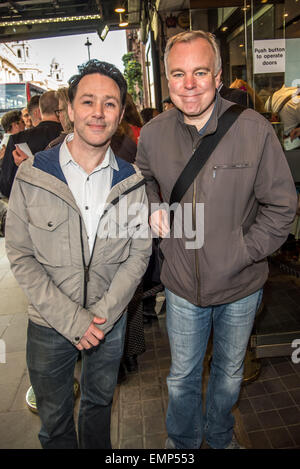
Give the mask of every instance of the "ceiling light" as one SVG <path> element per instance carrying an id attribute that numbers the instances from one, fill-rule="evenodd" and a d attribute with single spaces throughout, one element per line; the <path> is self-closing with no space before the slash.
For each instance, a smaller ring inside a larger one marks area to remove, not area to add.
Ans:
<path id="1" fill-rule="evenodd" d="M 121 13 L 125 13 L 126 10 L 124 6 L 124 2 L 120 1 L 121 2 L 117 2 L 117 5 L 114 10 L 115 12 L 120 14 Z"/>
<path id="2" fill-rule="evenodd" d="M 123 19 L 122 14 L 120 14 L 119 27 L 125 27 L 129 25 L 127 24 L 129 24 L 127 20 Z"/>
<path id="3" fill-rule="evenodd" d="M 66 17 L 44 18 L 27 20 L 7 21 L 0 22 L 0 27 L 13 26 L 34 25 L 38 24 L 51 23 L 68 22 L 75 21 L 79 21 L 96 20 L 101 19 L 101 15 L 87 15 L 83 16 L 76 16 Z"/>

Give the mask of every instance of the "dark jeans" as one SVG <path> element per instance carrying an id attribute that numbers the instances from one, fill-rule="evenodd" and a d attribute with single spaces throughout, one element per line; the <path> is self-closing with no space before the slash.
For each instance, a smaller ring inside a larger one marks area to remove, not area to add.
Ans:
<path id="1" fill-rule="evenodd" d="M 35 393 L 38 411 L 42 424 L 39 436 L 42 447 L 46 449 L 95 448 L 111 449 L 110 432 L 111 409 L 114 392 L 116 386 L 120 361 L 123 351 L 126 326 L 126 314 L 124 314 L 106 336 L 99 346 L 82 352 L 81 391 L 81 398 L 78 422 L 78 442 L 75 428 L 74 415 L 74 397 L 73 393 L 74 371 L 79 352 L 75 346 L 53 329 L 37 325 L 29 320 L 27 342 L 27 363 L 30 379 Z"/>

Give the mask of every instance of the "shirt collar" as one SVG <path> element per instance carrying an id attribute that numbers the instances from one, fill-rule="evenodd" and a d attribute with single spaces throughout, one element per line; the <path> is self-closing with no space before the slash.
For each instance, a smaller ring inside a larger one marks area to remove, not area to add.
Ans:
<path id="1" fill-rule="evenodd" d="M 74 138 L 74 133 L 71 133 L 66 136 L 61 146 L 60 153 L 60 164 L 62 168 L 66 167 L 69 164 L 73 164 L 78 167 L 80 167 L 73 157 L 69 150 L 67 143 Z M 115 156 L 110 146 L 109 146 L 106 152 L 103 160 L 100 165 L 95 168 L 93 172 L 95 172 L 105 168 L 109 166 L 113 169 L 118 171 L 119 169 Z"/>

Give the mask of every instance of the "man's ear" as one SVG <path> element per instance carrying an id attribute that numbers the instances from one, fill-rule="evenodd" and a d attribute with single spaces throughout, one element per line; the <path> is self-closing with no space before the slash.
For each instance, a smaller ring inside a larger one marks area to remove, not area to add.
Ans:
<path id="1" fill-rule="evenodd" d="M 123 118 L 125 110 L 125 105 L 123 109 L 121 112 L 119 120 L 119 124 L 120 124 Z"/>
<path id="2" fill-rule="evenodd" d="M 221 68 L 215 77 L 215 82 L 216 88 L 217 90 L 221 82 L 222 70 Z"/>
<path id="3" fill-rule="evenodd" d="M 16 133 L 18 126 L 19 125 L 15 122 L 13 122 L 11 126 L 10 133 L 12 134 Z"/>
<path id="4" fill-rule="evenodd" d="M 68 103 L 68 115 L 71 122 L 74 123 L 74 114 L 73 110 L 72 105 L 71 103 Z"/>
<path id="5" fill-rule="evenodd" d="M 41 112 L 39 107 L 37 107 L 35 111 L 36 117 L 36 118 L 41 120 L 42 118 Z"/>

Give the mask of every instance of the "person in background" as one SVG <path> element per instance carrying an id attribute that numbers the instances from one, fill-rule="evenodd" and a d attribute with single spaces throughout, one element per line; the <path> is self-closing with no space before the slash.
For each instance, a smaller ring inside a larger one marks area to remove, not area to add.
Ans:
<path id="1" fill-rule="evenodd" d="M 28 109 L 27 107 L 22 109 L 22 115 L 25 125 L 25 129 L 28 129 L 32 127 L 33 126 L 32 121 L 30 115 L 28 111 Z"/>
<path id="2" fill-rule="evenodd" d="M 214 35 L 203 31 L 186 31 L 170 37 L 165 50 L 165 67 L 171 100 L 176 107 L 158 116 L 143 127 L 138 144 L 137 164 L 146 180 L 150 211 L 150 224 L 153 232 L 162 239 L 160 246 L 164 258 L 161 271 L 161 281 L 165 288 L 167 308 L 167 328 L 170 344 L 172 363 L 167 381 L 169 398 L 166 423 L 168 436 L 165 449 L 198 449 L 204 438 L 209 446 L 216 449 L 237 449 L 241 447 L 234 434 L 234 417 L 231 412 L 238 399 L 243 378 L 244 360 L 256 313 L 261 301 L 263 287 L 268 277 L 268 256 L 277 250 L 286 240 L 296 212 L 297 196 L 290 170 L 279 141 L 271 125 L 262 115 L 246 107 L 211 154 L 209 159 L 191 183 L 175 213 L 171 233 L 168 212 L 161 206 L 161 202 L 168 204 L 174 186 L 195 150 L 207 136 L 216 134 L 222 124 L 221 116 L 232 104 L 220 96 L 217 90 L 221 80 L 222 68 L 220 51 Z M 202 398 L 202 374 L 207 345 L 212 331 L 213 344 L 212 357 L 204 409 Z M 174 236 L 174 225 L 186 227 L 180 236 Z"/>
<path id="3" fill-rule="evenodd" d="M 5 132 L 2 140 L 0 146 L 0 161 L 4 156 L 5 152 L 8 141 L 10 136 L 19 132 L 25 129 L 25 124 L 22 115 L 21 111 L 13 110 L 14 111 L 9 111 L 2 116 L 1 120 L 1 124 Z"/>
<path id="4" fill-rule="evenodd" d="M 132 136 L 132 132 L 130 127 L 128 123 L 123 119 L 118 127 L 117 131 L 113 136 L 111 142 L 111 146 L 115 154 L 130 163 L 134 163 L 136 158 L 137 146 L 133 137 Z"/>
<path id="5" fill-rule="evenodd" d="M 0 176 L 0 190 L 8 199 L 18 166 L 24 159 L 24 155 L 20 154 L 19 159 L 14 158 L 13 152 L 16 148 L 16 144 L 26 142 L 33 155 L 38 151 L 45 149 L 49 142 L 58 136 L 63 129 L 55 112 L 58 108 L 58 99 L 57 99 L 54 91 L 48 91 L 39 97 L 39 105 L 41 117 L 41 121 L 35 126 L 35 122 L 39 120 L 37 111 L 35 106 L 34 111 L 33 127 L 13 135 L 9 139 L 3 160 L 2 169 Z M 31 109 L 31 101 L 36 97 L 32 97 L 28 105 L 28 109 Z"/>
<path id="6" fill-rule="evenodd" d="M 27 107 L 30 118 L 32 123 L 32 127 L 35 127 L 39 125 L 39 124 L 42 120 L 41 112 L 39 104 L 40 102 L 40 95 L 34 95 L 30 100 Z"/>
<path id="7" fill-rule="evenodd" d="M 68 112 L 69 101 L 68 92 L 68 87 L 61 87 L 56 92 L 56 96 L 58 100 L 58 108 L 55 113 L 59 120 L 61 124 L 63 130 L 59 136 L 53 140 L 48 144 L 47 149 L 52 147 L 60 143 L 62 143 L 65 138 L 68 134 L 73 132 L 74 126 L 69 117 Z"/>
<path id="8" fill-rule="evenodd" d="M 110 147 L 110 141 L 122 118 L 126 96 L 127 84 L 120 71 L 110 63 L 91 60 L 81 67 L 80 72 L 69 80 L 69 116 L 74 125 L 74 134 L 69 134 L 62 144 L 41 152 L 22 163 L 17 173 L 10 198 L 6 227 L 6 249 L 13 273 L 29 299 L 29 316 L 27 340 L 27 364 L 31 383 L 35 393 L 38 413 L 42 424 L 39 436 L 43 449 L 111 449 L 110 430 L 111 409 L 124 342 L 127 315 L 126 309 L 146 269 L 151 251 L 151 239 L 148 232 L 148 205 L 143 178 L 137 168 L 115 156 Z M 73 383 L 75 365 L 80 351 L 82 355 L 81 380 L 81 398 L 78 423 L 78 438 L 74 420 Z M 128 214 L 118 208 L 126 199 Z M 125 233 L 115 232 L 114 226 L 122 224 Z M 136 209 L 135 216 L 129 215 L 132 204 Z"/>
<path id="9" fill-rule="evenodd" d="M 142 302 L 143 286 L 143 280 L 142 280 L 128 306 L 127 320 L 124 349 L 123 356 L 120 365 L 118 380 L 119 384 L 126 379 L 127 373 L 131 373 L 138 370 L 138 356 L 145 352 L 145 338 L 143 320 L 143 306 Z M 130 163 L 135 163 L 137 148 L 137 138 L 142 124 L 140 116 L 134 103 L 130 95 L 127 92 L 125 110 L 123 118 L 111 140 L 111 147 L 115 154 L 119 157 Z M 136 136 L 132 133 L 132 128 L 135 123 L 137 128 Z"/>
<path id="10" fill-rule="evenodd" d="M 144 125 L 152 119 L 158 115 L 159 115 L 159 111 L 155 108 L 145 108 L 141 110 L 140 114 Z"/>
<path id="11" fill-rule="evenodd" d="M 241 79 L 236 79 L 230 86 L 230 88 L 235 88 L 241 90 L 246 93 L 248 94 L 251 99 L 250 104 L 253 103 L 253 107 L 256 111 L 260 113 L 264 113 L 265 111 L 264 104 L 262 100 L 251 86 L 243 80 Z M 246 107 L 252 107 L 252 105 L 248 106 Z"/>
<path id="12" fill-rule="evenodd" d="M 251 96 L 243 90 L 241 90 L 237 88 L 232 88 L 225 86 L 223 82 L 221 80 L 220 86 L 219 84 L 218 91 L 219 93 L 223 98 L 241 105 L 245 107 L 248 107 L 253 109 L 254 107 Z"/>
<path id="13" fill-rule="evenodd" d="M 128 131 L 129 130 L 128 136 L 135 142 L 136 146 L 137 145 L 142 125 L 143 125 L 141 117 L 131 95 L 127 93 L 126 101 L 126 105 L 124 114 L 123 121 L 129 125 Z"/>
<path id="14" fill-rule="evenodd" d="M 174 106 L 173 102 L 171 100 L 170 96 L 169 96 L 165 98 L 162 103 L 163 103 L 163 111 L 166 111 L 173 108 Z"/>
<path id="15" fill-rule="evenodd" d="M 299 126 L 300 122 L 300 87 L 286 87 L 284 84 L 280 89 L 274 92 L 267 101 L 265 105 L 265 110 L 272 113 L 279 121 L 283 123 L 284 131 L 284 136 L 287 137 L 290 135 L 291 131 Z"/>
<path id="16" fill-rule="evenodd" d="M 10 111 L 2 116 L 1 123 L 5 132 L 3 139 L 0 146 L 0 173 L 2 167 L 3 159 L 6 149 L 7 143 L 11 135 L 15 134 L 25 129 L 25 124 L 23 120 L 21 111 Z M 5 237 L 5 227 L 7 208 L 7 199 L 0 191 L 0 237 Z"/>
<path id="17" fill-rule="evenodd" d="M 290 136 L 292 142 L 295 138 L 300 137 L 300 126 L 298 127 L 293 129 L 290 133 Z"/>

